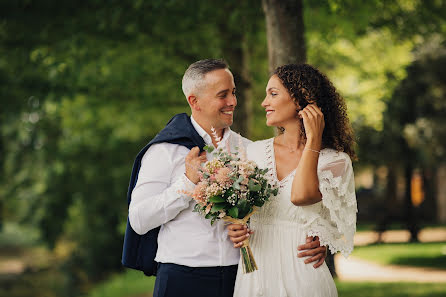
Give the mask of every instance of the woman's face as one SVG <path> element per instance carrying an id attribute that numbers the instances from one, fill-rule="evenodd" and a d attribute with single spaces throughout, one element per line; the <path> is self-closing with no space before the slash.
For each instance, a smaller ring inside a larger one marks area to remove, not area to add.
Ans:
<path id="1" fill-rule="evenodd" d="M 261 105 L 265 108 L 267 121 L 266 122 L 267 126 L 285 127 L 288 123 L 295 122 L 298 114 L 296 110 L 298 108 L 292 99 L 287 89 L 283 85 L 277 75 L 273 75 L 269 80 L 266 89 L 266 96 L 264 100 Z"/>

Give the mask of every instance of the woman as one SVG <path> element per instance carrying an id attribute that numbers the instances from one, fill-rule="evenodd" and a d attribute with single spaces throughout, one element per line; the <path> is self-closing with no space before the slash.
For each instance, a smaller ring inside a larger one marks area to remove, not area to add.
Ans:
<path id="1" fill-rule="evenodd" d="M 259 269 L 253 273 L 244 274 L 240 264 L 233 296 L 241 297 L 252 296 L 282 297 L 287 296 L 337 296 L 335 284 L 325 263 L 317 269 L 305 264 L 303 259 L 297 257 L 297 246 L 304 243 L 307 236 L 318 236 L 322 245 L 326 245 L 332 253 L 340 251 L 345 256 L 351 253 L 353 246 L 353 238 L 356 228 L 356 214 L 357 210 L 351 159 L 355 159 L 353 134 L 348 121 L 345 102 L 325 75 L 310 65 L 304 64 L 292 64 L 278 67 L 266 86 L 266 97 L 262 104 L 266 111 L 266 124 L 279 128 L 279 135 L 273 138 L 252 143 L 247 148 L 248 158 L 253 160 L 261 167 L 268 168 L 271 181 L 279 183 L 279 193 L 251 217 L 250 228 L 256 232 L 251 235 L 250 244 Z M 236 247 L 241 246 L 241 241 L 247 237 L 246 229 L 239 225 L 229 225 L 228 234 Z"/>

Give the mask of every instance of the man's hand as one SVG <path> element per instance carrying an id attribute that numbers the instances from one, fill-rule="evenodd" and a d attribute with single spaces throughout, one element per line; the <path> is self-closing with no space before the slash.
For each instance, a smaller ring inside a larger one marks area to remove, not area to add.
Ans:
<path id="1" fill-rule="evenodd" d="M 203 163 L 207 161 L 206 154 L 206 152 L 204 151 L 200 153 L 200 151 L 198 147 L 193 147 L 188 154 L 185 159 L 185 173 L 187 178 L 192 182 L 196 184 L 199 182 L 200 178 L 198 169 L 201 167 L 201 163 Z"/>
<path id="2" fill-rule="evenodd" d="M 228 231 L 228 235 L 231 241 L 234 243 L 234 247 L 237 248 L 241 247 L 243 245 L 243 241 L 250 236 L 253 232 L 245 225 L 235 224 L 231 224 L 227 226 Z"/>
<path id="3" fill-rule="evenodd" d="M 298 250 L 303 252 L 298 253 L 298 257 L 310 257 L 303 262 L 307 264 L 317 261 L 312 267 L 317 268 L 323 264 L 327 255 L 327 248 L 324 246 L 320 246 L 320 242 L 318 236 L 314 237 L 308 236 L 305 244 L 298 246 Z"/>

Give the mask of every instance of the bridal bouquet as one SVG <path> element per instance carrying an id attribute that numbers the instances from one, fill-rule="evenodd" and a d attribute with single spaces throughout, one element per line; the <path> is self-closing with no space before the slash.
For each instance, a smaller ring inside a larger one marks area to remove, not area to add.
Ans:
<path id="1" fill-rule="evenodd" d="M 208 161 L 199 169 L 200 173 L 200 180 L 191 195 L 197 203 L 193 211 L 200 213 L 213 224 L 216 220 L 223 219 L 225 222 L 245 225 L 256 209 L 264 205 L 271 195 L 277 195 L 278 190 L 277 185 L 270 184 L 265 175 L 269 169 L 260 169 L 255 162 L 247 160 L 245 152 L 241 145 L 240 152 L 231 153 L 229 149 L 225 151 L 221 149 L 216 150 L 212 147 L 206 147 L 205 150 L 209 153 L 215 154 L 213 160 Z M 249 239 L 245 239 L 240 250 L 243 264 L 243 272 L 248 273 L 258 269 L 249 246 Z"/>

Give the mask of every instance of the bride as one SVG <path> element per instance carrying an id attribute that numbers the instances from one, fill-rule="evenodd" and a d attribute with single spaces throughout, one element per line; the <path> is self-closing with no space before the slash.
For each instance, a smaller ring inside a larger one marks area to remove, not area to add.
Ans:
<path id="1" fill-rule="evenodd" d="M 267 84 L 266 97 L 262 103 L 266 111 L 266 125 L 278 127 L 279 132 L 277 137 L 251 143 L 247 148 L 248 158 L 253 160 L 261 167 L 269 169 L 270 180 L 279 184 L 279 193 L 250 218 L 250 229 L 256 231 L 251 234 L 245 226 L 232 224 L 228 226 L 228 234 L 236 247 L 240 247 L 243 240 L 250 236 L 250 244 L 259 269 L 245 275 L 240 264 L 238 269 L 234 295 L 238 297 L 254 296 L 277 297 L 311 296 L 316 297 L 338 296 L 335 284 L 325 262 L 316 269 L 304 263 L 304 259 L 298 257 L 296 247 L 305 242 L 307 236 L 319 236 L 320 244 L 328 246 L 331 253 L 340 252 L 346 257 L 353 251 L 353 238 L 356 228 L 356 215 L 357 209 L 351 160 L 355 158 L 353 133 L 348 120 L 345 102 L 325 75 L 312 66 L 305 64 L 291 64 L 277 68 Z"/>

